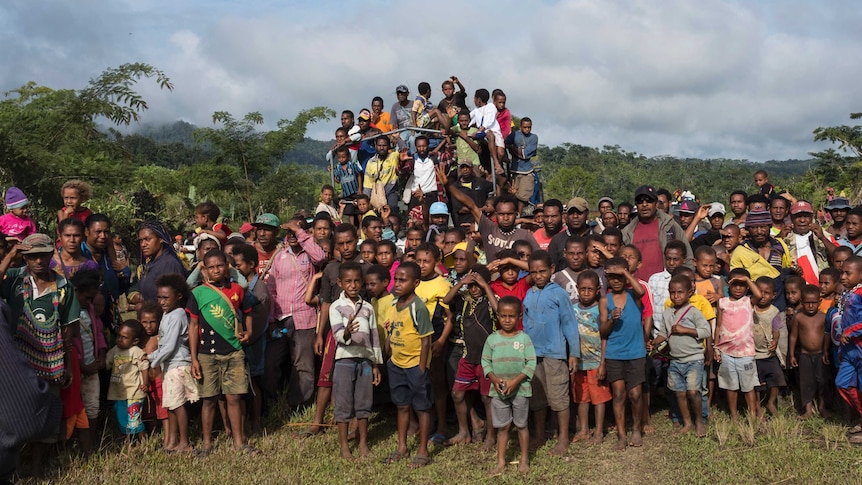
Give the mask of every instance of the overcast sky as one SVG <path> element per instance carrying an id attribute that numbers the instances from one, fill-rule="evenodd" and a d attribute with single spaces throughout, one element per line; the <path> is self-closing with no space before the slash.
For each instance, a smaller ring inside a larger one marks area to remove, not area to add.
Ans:
<path id="1" fill-rule="evenodd" d="M 271 128 L 278 119 L 293 118 L 300 109 L 321 105 L 337 110 L 369 108 L 372 96 L 382 95 L 388 108 L 395 99 L 394 87 L 404 82 L 414 94 L 420 80 L 432 83 L 432 101 L 440 100 L 439 84 L 450 75 L 457 74 L 471 93 L 479 87 L 504 89 L 513 114 L 531 117 L 542 144 L 573 143 L 592 146 L 612 144 L 648 155 L 743 158 L 754 160 L 806 158 L 808 151 L 827 148 L 811 140 L 814 127 L 849 123 L 849 112 L 862 110 L 858 76 L 862 58 L 862 4 L 856 1 L 653 1 L 593 0 L 464 2 L 455 0 L 334 2 L 326 1 L 127 0 L 97 1 L 4 0 L 0 5 L 0 90 L 5 91 L 31 81 L 54 88 L 79 88 L 106 68 L 129 62 L 147 62 L 166 72 L 176 86 L 172 93 L 159 92 L 152 82 L 139 88 L 151 106 L 143 122 L 183 120 L 208 127 L 213 111 L 226 110 L 239 117 L 250 111 L 261 111 Z M 309 136 L 329 140 L 338 124 L 337 120 L 309 127 Z"/>

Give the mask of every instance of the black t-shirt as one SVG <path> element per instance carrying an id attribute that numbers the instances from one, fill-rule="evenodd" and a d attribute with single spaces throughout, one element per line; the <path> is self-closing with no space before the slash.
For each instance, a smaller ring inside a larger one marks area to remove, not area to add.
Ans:
<path id="1" fill-rule="evenodd" d="M 495 331 L 495 319 L 486 296 L 477 301 L 458 295 L 453 303 L 454 314 L 458 325 L 462 330 L 464 343 L 464 359 L 469 363 L 476 365 L 480 364 L 485 341 L 489 335 Z"/>

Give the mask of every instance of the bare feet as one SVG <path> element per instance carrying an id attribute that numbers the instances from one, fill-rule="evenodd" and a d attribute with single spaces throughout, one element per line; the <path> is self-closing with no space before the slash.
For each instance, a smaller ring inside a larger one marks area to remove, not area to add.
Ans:
<path id="1" fill-rule="evenodd" d="M 647 424 L 643 426 L 643 434 L 651 434 L 655 432 L 655 428 L 651 425 L 649 424 Z"/>
<path id="2" fill-rule="evenodd" d="M 369 455 L 370 451 L 367 445 L 360 445 L 359 448 L 359 456 L 361 457 L 365 457 Z"/>
<path id="3" fill-rule="evenodd" d="M 460 433 L 446 440 L 444 443 L 445 446 L 451 446 L 459 444 L 467 444 L 471 443 L 471 436 L 467 433 Z"/>
<path id="4" fill-rule="evenodd" d="M 572 438 L 572 443 L 578 442 L 579 441 L 586 440 L 590 437 L 588 432 L 577 432 Z"/>
<path id="5" fill-rule="evenodd" d="M 683 427 L 676 430 L 675 434 L 681 435 L 689 433 L 695 429 L 691 426 L 683 426 Z"/>
<path id="6" fill-rule="evenodd" d="M 522 474 L 526 474 L 529 472 L 530 468 L 527 462 L 520 462 L 519 465 L 518 472 Z"/>
<path id="7" fill-rule="evenodd" d="M 698 420 L 696 424 L 696 435 L 698 438 L 702 438 L 706 436 L 706 427 L 702 420 Z"/>
<path id="8" fill-rule="evenodd" d="M 354 459 L 353 455 L 349 449 L 342 448 L 340 454 L 341 458 L 346 460 L 353 461 Z"/>
<path id="9" fill-rule="evenodd" d="M 566 441 L 558 441 L 557 445 L 556 445 L 548 452 L 551 454 L 557 456 L 562 456 L 566 454 L 568 450 L 569 443 Z"/>
<path id="10" fill-rule="evenodd" d="M 488 437 L 488 438 L 485 439 L 481 448 L 482 451 L 490 451 L 495 449 L 496 447 L 496 438 L 495 440 L 489 432 Z"/>
<path id="11" fill-rule="evenodd" d="M 546 438 L 536 436 L 530 441 L 529 450 L 534 451 L 542 447 L 546 442 Z"/>
<path id="12" fill-rule="evenodd" d="M 496 475 L 502 474 L 504 472 L 506 464 L 505 462 L 498 462 L 496 466 L 490 470 L 489 475 L 493 476 Z"/>
<path id="13" fill-rule="evenodd" d="M 619 437 L 617 442 L 614 448 L 617 451 L 623 451 L 627 448 L 628 444 L 626 438 L 624 437 Z"/>
<path id="14" fill-rule="evenodd" d="M 632 433 L 632 438 L 630 444 L 633 447 L 640 447 L 643 445 L 643 441 L 642 436 L 640 432 L 636 430 L 635 429 Z"/>
<path id="15" fill-rule="evenodd" d="M 592 445 L 600 445 L 603 443 L 603 439 L 604 437 L 602 432 L 598 430 L 593 434 L 593 435 L 590 441 Z"/>

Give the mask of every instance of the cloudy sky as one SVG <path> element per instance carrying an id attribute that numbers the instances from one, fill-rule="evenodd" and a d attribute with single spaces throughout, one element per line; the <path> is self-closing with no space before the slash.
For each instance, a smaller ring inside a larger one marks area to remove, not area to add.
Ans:
<path id="1" fill-rule="evenodd" d="M 480 87 L 505 89 L 513 114 L 531 117 L 542 142 L 551 145 L 568 142 L 592 146 L 614 145 L 649 155 L 744 158 L 754 160 L 805 158 L 808 151 L 826 148 L 811 141 L 815 127 L 849 123 L 848 114 L 862 109 L 862 95 L 856 75 L 862 62 L 862 7 L 857 1 L 682 1 L 567 0 L 534 2 L 504 0 L 466 2 L 454 0 L 419 2 L 372 0 L 362 2 L 300 1 L 155 0 L 67 1 L 4 0 L 0 5 L 0 90 L 7 91 L 30 80 L 54 88 L 79 88 L 106 68 L 129 62 L 147 62 L 165 71 L 176 86 L 172 93 L 161 92 L 149 83 L 139 88 L 152 107 L 144 116 L 145 123 L 183 119 L 205 127 L 214 111 L 227 110 L 238 116 L 260 110 L 270 126 L 304 108 L 321 105 L 337 110 L 367 108 L 373 95 L 383 96 L 388 107 L 394 100 L 394 86 L 407 83 L 413 93 L 419 81 L 430 81 L 437 101 L 441 80 L 456 73 L 470 92 Z M 309 136 L 329 140 L 339 121 L 311 126 Z"/>

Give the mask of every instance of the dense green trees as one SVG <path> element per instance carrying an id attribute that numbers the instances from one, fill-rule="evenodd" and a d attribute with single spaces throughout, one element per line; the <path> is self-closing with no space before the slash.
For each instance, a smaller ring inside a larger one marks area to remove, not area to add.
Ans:
<path id="1" fill-rule="evenodd" d="M 704 203 L 716 201 L 726 203 L 732 190 L 742 189 L 750 192 L 754 192 L 753 171 L 763 168 L 770 172 L 771 183 L 789 189 L 793 194 L 798 177 L 809 169 L 810 162 L 794 160 L 759 164 L 745 161 L 721 159 L 702 160 L 667 157 L 649 157 L 624 150 L 618 146 L 605 146 L 600 149 L 571 144 L 564 144 L 553 148 L 541 147 L 538 156 L 541 166 L 541 177 L 545 185 L 545 198 L 558 198 L 565 201 L 574 196 L 581 196 L 594 203 L 601 196 L 611 196 L 616 202 L 627 201 L 632 202 L 634 191 L 639 185 L 648 184 L 674 191 L 678 189 L 691 191 Z"/>
<path id="2" fill-rule="evenodd" d="M 149 105 L 133 88 L 142 79 L 152 79 L 163 89 L 171 90 L 173 86 L 164 72 L 146 64 L 134 63 L 107 70 L 81 90 L 56 90 L 31 82 L 7 94 L 0 107 L 0 186 L 18 185 L 33 201 L 33 213 L 42 230 L 51 231 L 56 211 L 62 204 L 59 188 L 66 179 L 77 178 L 91 182 L 95 195 L 88 205 L 95 211 L 106 212 L 114 218 L 117 229 L 129 235 L 143 218 L 158 217 L 178 231 L 189 229 L 192 223 L 190 212 L 194 205 L 205 200 L 213 200 L 222 208 L 225 220 L 236 225 L 265 211 L 285 216 L 315 203 L 319 187 L 327 178 L 325 172 L 282 163 L 286 153 L 303 140 L 307 124 L 333 117 L 335 113 L 323 106 L 303 111 L 293 118 L 277 121 L 275 131 L 260 130 L 263 120 L 259 113 L 251 113 L 240 121 L 224 111 L 213 115 L 214 127 L 198 129 L 188 123 L 178 122 L 167 128 L 150 129 L 150 137 L 139 134 L 124 135 L 113 127 L 105 130 L 98 123 L 125 126 L 138 121 Z"/>

